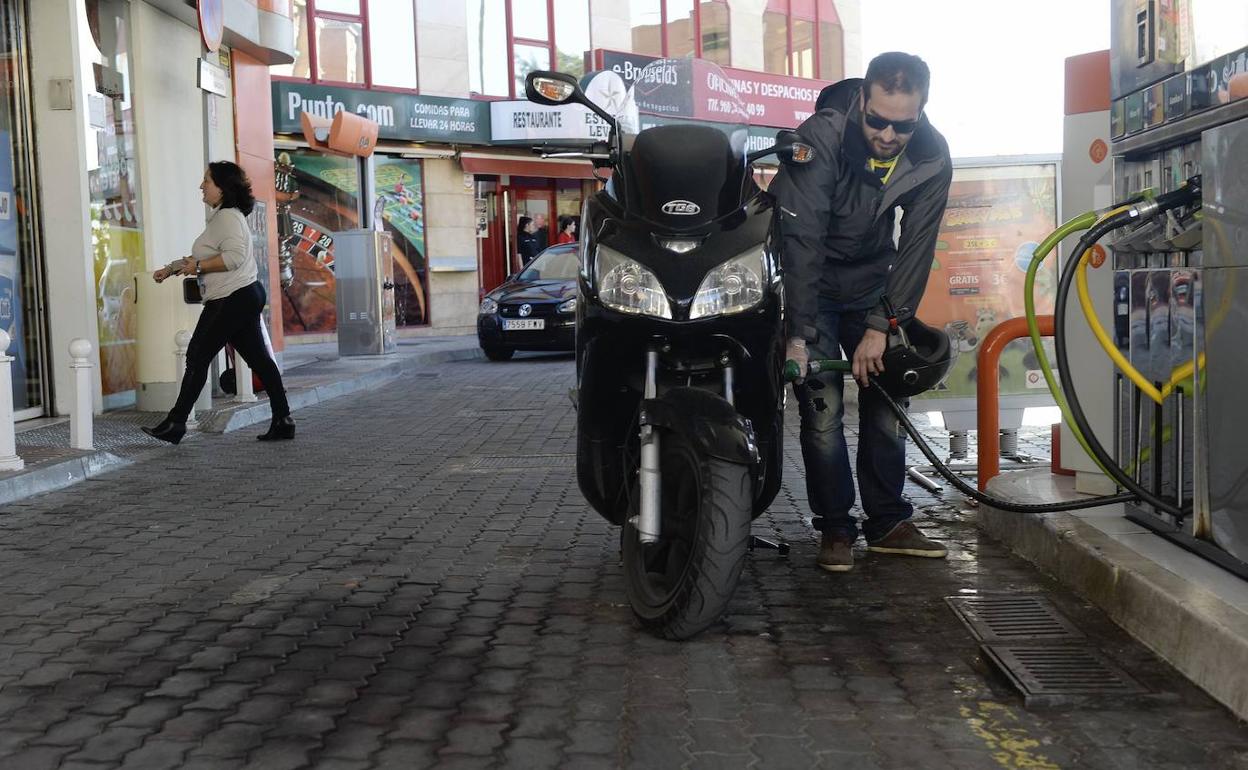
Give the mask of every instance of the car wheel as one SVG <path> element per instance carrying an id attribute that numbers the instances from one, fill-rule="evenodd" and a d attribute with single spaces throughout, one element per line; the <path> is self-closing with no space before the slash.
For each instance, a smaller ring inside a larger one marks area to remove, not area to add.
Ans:
<path id="1" fill-rule="evenodd" d="M 514 349 L 505 347 L 483 346 L 483 350 L 488 360 L 493 361 L 505 361 L 511 359 L 514 353 Z"/>

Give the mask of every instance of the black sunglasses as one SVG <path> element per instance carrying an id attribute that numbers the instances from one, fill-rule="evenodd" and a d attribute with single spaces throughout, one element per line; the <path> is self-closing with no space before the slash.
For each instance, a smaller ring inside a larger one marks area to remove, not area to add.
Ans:
<path id="1" fill-rule="evenodd" d="M 897 134 L 909 134 L 914 132 L 921 121 L 921 117 L 914 120 L 891 121 L 880 116 L 864 112 L 864 117 L 866 124 L 875 130 L 882 131 L 891 126 Z"/>

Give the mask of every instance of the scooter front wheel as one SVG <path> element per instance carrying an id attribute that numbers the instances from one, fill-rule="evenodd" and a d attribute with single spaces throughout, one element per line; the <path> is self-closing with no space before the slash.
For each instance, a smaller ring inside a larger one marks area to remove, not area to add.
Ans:
<path id="1" fill-rule="evenodd" d="M 622 552 L 626 590 L 632 609 L 643 627 L 668 639 L 687 639 L 703 631 L 722 616 L 734 592 L 747 554 L 751 519 L 752 485 L 748 466 L 705 455 L 677 433 L 663 433 L 660 463 L 662 482 L 661 515 L 662 527 L 658 543 L 643 544 L 634 525 L 626 521 L 622 535 Z"/>

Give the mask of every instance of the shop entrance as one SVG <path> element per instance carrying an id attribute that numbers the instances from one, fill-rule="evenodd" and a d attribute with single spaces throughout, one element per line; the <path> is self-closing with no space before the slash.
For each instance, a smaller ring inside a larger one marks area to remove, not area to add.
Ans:
<path id="1" fill-rule="evenodd" d="M 522 267 L 519 246 L 519 224 L 523 216 L 533 220 L 538 228 L 536 234 L 540 250 L 559 241 L 560 223 L 571 219 L 577 223 L 571 230 L 573 239 L 579 239 L 579 221 L 583 200 L 600 186 L 595 180 L 510 176 L 487 177 L 478 175 L 477 180 L 478 207 L 487 220 L 478 224 L 481 247 L 480 292 L 482 296 L 498 286 Z"/>
<path id="2" fill-rule="evenodd" d="M 27 61 L 25 33 L 24 3 L 0 3 L 0 59 L 8 63 L 0 74 L 0 326 L 10 337 L 7 354 L 15 360 L 11 363 L 13 408 L 16 420 L 43 416 L 49 401 L 43 294 L 42 260 L 39 253 L 38 222 L 34 178 L 32 130 L 27 72 L 19 63 Z"/>

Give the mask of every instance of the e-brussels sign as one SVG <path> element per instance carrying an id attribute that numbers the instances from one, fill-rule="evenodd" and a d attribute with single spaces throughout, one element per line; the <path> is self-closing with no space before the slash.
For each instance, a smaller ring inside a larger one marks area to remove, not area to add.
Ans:
<path id="1" fill-rule="evenodd" d="M 352 89 L 281 81 L 274 81 L 272 85 L 274 129 L 276 133 L 297 134 L 303 130 L 299 119 L 304 111 L 321 118 L 332 119 L 337 112 L 344 110 L 376 122 L 379 127 L 378 138 L 406 141 L 466 144 L 489 144 L 489 103 L 471 100 Z"/>
<path id="2" fill-rule="evenodd" d="M 751 123 L 793 129 L 814 113 L 816 101 L 821 90 L 828 82 L 725 67 L 723 71 L 743 103 Z M 732 122 L 736 119 L 723 108 L 725 100 L 717 98 L 715 92 L 723 90 L 715 83 L 704 80 L 690 84 L 693 89 L 689 110 L 683 117 L 722 122 Z M 649 56 L 595 48 L 592 57 L 596 68 L 617 72 L 630 87 L 637 81 L 645 67 L 657 58 Z"/>

